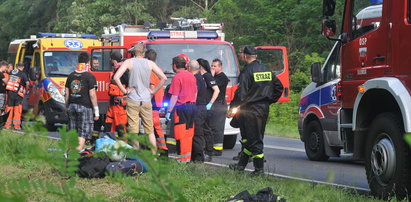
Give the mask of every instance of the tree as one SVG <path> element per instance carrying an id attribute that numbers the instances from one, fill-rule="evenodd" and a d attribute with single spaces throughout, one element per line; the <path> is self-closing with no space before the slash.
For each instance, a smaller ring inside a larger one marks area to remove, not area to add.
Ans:
<path id="1" fill-rule="evenodd" d="M 49 22 L 53 21 L 56 17 L 57 13 L 59 9 L 57 9 L 58 1 L 50 0 L 40 0 L 36 1 L 28 0 L 2 0 L 0 7 L 0 20 L 1 24 L 0 29 L 0 48 L 2 58 L 7 58 L 6 52 L 9 42 L 13 40 L 19 38 L 26 38 L 30 35 L 35 34 L 38 32 L 47 32 L 51 31 L 51 27 L 49 26 Z M 66 1 L 70 3 L 70 0 Z"/>
<path id="2" fill-rule="evenodd" d="M 213 9 L 214 7 L 220 0 L 190 0 L 191 2 L 199 8 L 203 10 L 201 11 L 208 11 Z"/>
<path id="3" fill-rule="evenodd" d="M 148 10 L 149 0 L 97 0 L 99 1 L 91 0 L 74 0 L 69 8 L 66 16 L 62 17 L 62 20 L 56 24 L 54 31 L 59 32 L 82 33 L 88 33 L 101 34 L 104 27 L 122 24 L 141 24 L 146 20 L 153 20 L 154 18 L 145 11 Z"/>

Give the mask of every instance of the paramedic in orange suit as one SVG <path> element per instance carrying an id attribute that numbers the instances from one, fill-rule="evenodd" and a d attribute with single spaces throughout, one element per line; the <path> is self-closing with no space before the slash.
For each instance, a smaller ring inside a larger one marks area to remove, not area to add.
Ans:
<path id="1" fill-rule="evenodd" d="M 168 149 L 166 145 L 166 142 L 164 132 L 163 132 L 160 120 L 159 111 L 162 106 L 162 102 L 164 94 L 164 90 L 165 89 L 161 88 L 153 95 L 152 100 L 152 112 L 153 120 L 154 132 L 156 139 L 157 149 L 161 150 L 161 154 L 165 155 L 163 156 L 168 156 Z M 160 84 L 160 78 L 156 75 L 153 73 L 151 73 L 150 80 L 150 89 L 154 91 L 156 86 Z M 156 61 L 157 54 L 154 50 L 150 49 L 145 52 L 145 58 L 146 58 L 154 62 Z"/>
<path id="2" fill-rule="evenodd" d="M 26 91 L 26 87 L 28 87 L 29 83 L 27 76 L 23 71 L 25 65 L 21 62 L 17 64 L 17 69 L 12 70 L 10 73 L 9 80 L 6 87 L 7 93 L 7 103 L 6 112 L 10 112 L 4 128 L 9 129 L 11 128 L 11 125 L 13 125 L 15 130 L 21 130 L 22 103 Z"/>
<path id="3" fill-rule="evenodd" d="M 187 71 L 186 62 L 183 57 L 178 56 L 173 58 L 172 67 L 173 65 L 173 71 L 176 73 L 172 80 L 168 93 L 171 93 L 170 105 L 166 114 L 166 119 L 171 121 L 171 127 L 174 133 L 174 136 L 177 142 L 177 147 L 179 156 L 177 158 L 178 162 L 187 163 L 191 161 L 192 143 L 194 132 L 194 123 L 196 112 L 196 105 L 195 105 L 197 94 L 196 80 L 193 74 Z"/>
<path id="4" fill-rule="evenodd" d="M 127 122 L 126 101 L 126 97 L 123 92 L 119 89 L 117 85 L 112 79 L 113 75 L 115 74 L 117 70 L 122 64 L 122 57 L 121 52 L 115 51 L 111 53 L 111 61 L 113 64 L 113 72 L 110 76 L 109 93 L 110 98 L 108 110 L 106 114 L 106 118 L 104 128 L 104 132 L 117 132 L 120 139 L 126 140 L 125 134 L 127 133 L 126 129 Z M 127 87 L 128 81 L 128 72 L 122 75 L 121 80 L 124 86 Z"/>

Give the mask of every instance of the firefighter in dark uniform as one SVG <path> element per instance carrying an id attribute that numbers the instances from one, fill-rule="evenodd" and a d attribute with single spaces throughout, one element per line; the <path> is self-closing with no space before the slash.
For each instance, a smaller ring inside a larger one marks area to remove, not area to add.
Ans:
<path id="1" fill-rule="evenodd" d="M 215 80 L 220 91 L 217 98 L 214 103 L 211 110 L 211 116 L 209 121 L 209 125 L 213 134 L 214 139 L 213 144 L 213 156 L 222 156 L 223 147 L 224 133 L 225 125 L 227 110 L 227 105 L 225 97 L 226 95 L 226 89 L 228 84 L 230 80 L 229 79 L 222 70 L 222 61 L 219 59 L 214 59 L 212 62 L 212 72 Z"/>
<path id="2" fill-rule="evenodd" d="M 228 115 L 230 117 L 234 116 L 233 109 L 238 109 L 236 116 L 238 120 L 242 139 L 242 151 L 238 163 L 230 165 L 230 168 L 236 170 L 243 171 L 248 163 L 250 157 L 251 159 L 252 157 L 255 170 L 252 174 L 260 174 L 264 173 L 264 164 L 263 139 L 267 120 L 269 112 L 269 105 L 274 102 L 281 96 L 282 90 L 282 85 L 272 72 L 268 68 L 257 61 L 257 52 L 255 48 L 247 45 L 244 49 L 245 59 L 246 64 L 239 76 L 239 86 L 231 103 Z M 273 97 L 275 97 L 275 101 L 272 101 Z"/>
<path id="3" fill-rule="evenodd" d="M 26 93 L 26 89 L 29 85 L 29 81 L 26 75 L 23 70 L 25 65 L 21 62 L 17 64 L 17 69 L 12 70 L 9 77 L 9 80 L 6 87 L 7 93 L 7 103 L 6 112 L 9 113 L 8 118 L 3 128 L 10 129 L 11 125 L 13 125 L 15 130 L 21 130 L 22 103 L 24 96 Z"/>

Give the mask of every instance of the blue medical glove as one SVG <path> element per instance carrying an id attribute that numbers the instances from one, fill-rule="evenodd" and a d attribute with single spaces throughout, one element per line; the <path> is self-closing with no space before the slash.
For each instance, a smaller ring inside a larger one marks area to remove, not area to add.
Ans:
<path id="1" fill-rule="evenodd" d="M 169 121 L 171 120 L 170 115 L 172 114 L 169 112 L 167 112 L 165 116 L 166 120 Z"/>
<path id="2" fill-rule="evenodd" d="M 206 106 L 206 109 L 209 110 L 212 108 L 213 103 L 209 102 Z"/>

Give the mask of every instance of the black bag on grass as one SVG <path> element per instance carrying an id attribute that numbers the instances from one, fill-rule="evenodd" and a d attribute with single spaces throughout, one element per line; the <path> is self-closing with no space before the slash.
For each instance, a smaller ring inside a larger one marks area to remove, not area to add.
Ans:
<path id="1" fill-rule="evenodd" d="M 79 169 L 77 171 L 78 176 L 84 178 L 101 178 L 105 177 L 105 170 L 106 166 L 111 162 L 107 156 L 101 157 L 90 157 L 84 156 L 78 159 L 80 163 L 79 165 Z"/>
<path id="2" fill-rule="evenodd" d="M 227 202 L 235 202 L 239 201 L 248 202 L 286 202 L 286 199 L 283 198 L 273 193 L 273 192 L 272 188 L 268 187 L 258 191 L 256 194 L 251 194 L 246 190 L 241 192 L 235 196 L 227 200 Z"/>
<path id="3" fill-rule="evenodd" d="M 106 167 L 106 172 L 110 173 L 113 177 L 116 173 L 119 173 L 123 175 L 133 176 L 138 175 L 144 172 L 144 168 L 142 164 L 137 161 L 131 160 L 127 160 L 125 161 L 117 162 L 113 162 L 109 163 Z"/>

